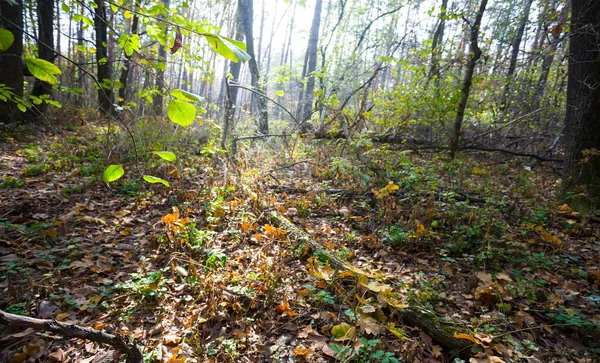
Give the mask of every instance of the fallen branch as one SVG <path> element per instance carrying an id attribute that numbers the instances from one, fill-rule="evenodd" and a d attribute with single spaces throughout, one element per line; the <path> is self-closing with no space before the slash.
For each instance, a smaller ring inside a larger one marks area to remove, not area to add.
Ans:
<path id="1" fill-rule="evenodd" d="M 10 327 L 21 327 L 50 332 L 60 335 L 67 338 L 74 338 L 83 339 L 105 344 L 112 346 L 115 350 L 127 356 L 126 363 L 143 363 L 143 356 L 138 346 L 134 343 L 127 342 L 124 337 L 111 334 L 74 324 L 70 324 L 48 319 L 41 319 L 11 314 L 0 309 L 0 324 L 8 325 Z"/>
<path id="2" fill-rule="evenodd" d="M 448 322 L 441 318 L 431 311 L 417 307 L 410 307 L 400 308 L 390 305 L 390 308 L 395 310 L 401 320 L 408 325 L 417 327 L 421 329 L 442 345 L 447 348 L 459 351 L 469 348 L 471 344 L 468 340 L 455 338 L 453 332 L 458 333 L 457 328 L 458 324 L 452 322 Z M 279 226 L 287 231 L 290 236 L 298 241 L 306 243 L 312 251 L 319 251 L 327 256 L 330 265 L 337 270 L 344 271 L 348 270 L 353 271 L 357 270 L 354 266 L 330 253 L 326 249 L 307 233 L 303 231 L 282 215 L 276 212 L 272 212 L 271 215 L 274 220 Z"/>
<path id="3" fill-rule="evenodd" d="M 515 151 L 504 149 L 496 148 L 492 148 L 480 146 L 465 146 L 460 148 L 460 150 L 473 150 L 489 152 L 499 152 L 517 156 L 527 157 L 536 159 L 540 161 L 551 162 L 563 162 L 563 159 L 546 158 L 539 155 L 525 152 Z"/>

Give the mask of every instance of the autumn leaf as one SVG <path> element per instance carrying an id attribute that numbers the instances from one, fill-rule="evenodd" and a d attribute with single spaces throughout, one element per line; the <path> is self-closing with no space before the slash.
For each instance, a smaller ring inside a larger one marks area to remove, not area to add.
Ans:
<path id="1" fill-rule="evenodd" d="M 171 49 L 171 54 L 173 54 L 178 51 L 177 50 L 181 48 L 182 44 L 182 35 L 181 30 L 179 26 L 177 26 L 176 31 L 176 33 L 173 47 Z"/>
<path id="2" fill-rule="evenodd" d="M 341 324 L 333 326 L 331 330 L 331 333 L 333 337 L 334 337 L 336 341 L 345 341 L 354 339 L 356 335 L 355 327 L 351 327 L 351 326 L 344 322 L 341 323 Z"/>
<path id="3" fill-rule="evenodd" d="M 332 268 L 327 261 L 325 266 L 318 265 L 320 263 L 314 263 L 314 260 L 311 258 L 308 259 L 309 267 L 309 273 L 314 276 L 320 279 L 327 281 L 331 281 L 335 273 L 335 269 Z"/>
<path id="4" fill-rule="evenodd" d="M 367 316 L 362 315 L 358 320 L 357 323 L 360 328 L 361 331 L 366 333 L 367 334 L 377 335 L 380 334 L 383 328 L 381 326 L 374 318 Z"/>
<path id="5" fill-rule="evenodd" d="M 302 344 L 296 347 L 295 346 L 294 353 L 298 356 L 302 356 L 306 357 L 307 356 L 311 353 L 311 349 L 308 347 L 306 347 Z"/>

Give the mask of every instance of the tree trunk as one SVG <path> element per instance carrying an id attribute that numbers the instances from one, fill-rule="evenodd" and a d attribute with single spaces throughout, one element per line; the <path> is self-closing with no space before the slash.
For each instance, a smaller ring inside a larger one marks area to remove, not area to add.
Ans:
<path id="1" fill-rule="evenodd" d="M 550 31 L 552 36 L 548 47 L 544 55 L 542 65 L 542 69 L 534 97 L 534 109 L 538 108 L 544 93 L 547 81 L 557 48 L 561 41 L 561 35 L 564 27 L 567 21 L 570 6 L 570 2 L 568 0 L 564 5 L 557 23 Z"/>
<path id="2" fill-rule="evenodd" d="M 38 58 L 45 60 L 49 62 L 53 63 L 55 57 L 54 44 L 53 22 L 54 10 L 54 0 L 38 0 L 37 4 L 38 22 L 38 37 L 37 41 L 38 53 Z M 35 80 L 31 95 L 38 97 L 51 94 L 53 88 L 52 84 L 44 82 L 36 78 Z M 27 113 L 26 117 L 31 118 L 37 118 L 43 114 L 47 108 L 47 104 L 44 102 L 34 107 Z"/>
<path id="3" fill-rule="evenodd" d="M 241 22 L 243 27 L 246 40 L 247 53 L 250 55 L 249 66 L 252 86 L 257 90 L 262 91 L 262 88 L 260 84 L 260 75 L 254 49 L 253 28 L 253 0 L 238 0 L 238 6 Z M 264 134 L 269 134 L 268 116 L 266 100 L 264 97 L 256 97 L 259 113 L 259 133 Z"/>
<path id="4" fill-rule="evenodd" d="M 501 103 L 501 111 L 505 113 L 509 105 L 509 99 L 510 91 L 512 84 L 512 79 L 515 71 L 519 53 L 521 43 L 526 25 L 528 20 L 531 7 L 533 0 L 526 0 L 525 8 L 524 8 L 522 16 L 514 38 L 512 46 L 512 51 L 509 66 L 506 77 L 506 81 L 502 98 Z"/>
<path id="5" fill-rule="evenodd" d="M 128 88 L 131 70 L 131 59 L 133 55 L 128 55 L 123 52 L 123 56 L 126 58 L 123 61 L 123 68 L 121 72 L 120 79 L 121 87 L 119 90 L 119 104 L 124 105 L 128 102 L 131 97 L 131 93 Z M 129 35 L 133 35 L 138 33 L 138 17 L 137 13 L 134 13 L 132 19 L 130 31 Z M 139 0 L 136 0 L 135 9 L 137 9 L 139 5 Z"/>
<path id="6" fill-rule="evenodd" d="M 571 31 L 569 54 L 567 98 L 567 107 L 565 121 L 565 133 L 564 140 L 566 149 L 564 162 L 563 191 L 563 197 L 571 204 L 572 208 L 583 211 L 598 205 L 600 198 L 600 0 L 572 0 Z"/>
<path id="7" fill-rule="evenodd" d="M 308 131 L 309 125 L 305 122 L 310 119 L 312 112 L 312 108 L 314 96 L 315 82 L 315 75 L 317 60 L 317 55 L 322 5 L 322 0 L 317 0 L 315 6 L 306 55 L 307 64 L 306 71 L 303 75 L 306 79 L 306 87 L 303 93 L 305 96 L 300 98 L 299 107 L 300 113 L 298 118 L 301 123 L 301 131 L 304 132 Z"/>
<path id="8" fill-rule="evenodd" d="M 439 83 L 440 69 L 439 71 L 440 53 L 441 53 L 440 48 L 443 41 L 447 8 L 448 0 L 442 0 L 442 6 L 437 27 L 432 40 L 431 55 L 431 65 L 427 80 L 428 82 L 432 79 L 434 79 L 436 86 L 437 91 L 439 92 Z"/>
<path id="9" fill-rule="evenodd" d="M 0 27 L 11 32 L 14 36 L 14 41 L 8 49 L 0 53 L 0 83 L 10 88 L 10 91 L 13 92 L 15 97 L 22 98 L 23 94 L 23 85 L 24 81 L 22 60 L 23 44 L 22 39 L 23 17 L 23 11 L 22 0 L 16 0 L 17 5 L 13 5 L 8 2 L 3 0 L 0 4 Z M 23 115 L 14 102 L 10 100 L 6 102 L 0 101 L 0 122 L 7 123 L 13 122 L 21 120 Z"/>
<path id="10" fill-rule="evenodd" d="M 487 0 L 481 0 L 478 12 L 477 12 L 475 21 L 470 30 L 470 52 L 469 59 L 467 63 L 462 83 L 461 96 L 458 106 L 457 114 L 454 123 L 454 128 L 450 144 L 450 154 L 451 158 L 454 158 L 458 148 L 463 119 L 469 96 L 476 64 L 478 60 L 481 56 L 482 52 L 478 45 L 478 39 L 481 22 L 483 14 L 487 5 Z"/>
<path id="11" fill-rule="evenodd" d="M 163 109 L 165 86 L 165 82 L 164 77 L 165 71 L 167 64 L 167 56 L 166 47 L 160 43 L 158 53 L 159 62 L 162 63 L 156 72 L 155 83 L 155 87 L 158 92 L 153 98 L 153 111 L 156 116 L 163 116 Z M 170 4 L 170 0 L 162 0 L 165 10 L 168 11 Z M 168 34 L 168 25 L 165 25 L 165 33 Z M 162 14 L 159 18 L 163 18 Z"/>
<path id="12" fill-rule="evenodd" d="M 98 102 L 100 112 L 105 115 L 109 115 L 112 111 L 113 95 L 111 73 L 111 65 L 108 61 L 107 44 L 107 23 L 106 10 L 103 0 L 95 0 L 96 7 L 95 10 L 94 24 L 95 30 L 95 39 L 97 71 L 97 79 L 101 86 L 98 90 Z"/>

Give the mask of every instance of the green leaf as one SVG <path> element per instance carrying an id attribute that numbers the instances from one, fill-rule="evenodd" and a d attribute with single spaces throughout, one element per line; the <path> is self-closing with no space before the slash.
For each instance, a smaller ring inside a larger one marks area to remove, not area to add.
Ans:
<path id="1" fill-rule="evenodd" d="M 246 62 L 251 58 L 245 51 L 246 48 L 243 42 L 238 41 L 218 35 L 214 34 L 203 34 L 215 52 L 221 55 L 230 60 L 237 62 Z"/>
<path id="2" fill-rule="evenodd" d="M 48 83 L 53 84 L 57 84 L 58 80 L 54 75 L 61 74 L 61 70 L 52 63 L 42 59 L 36 58 L 24 58 L 24 62 L 25 61 L 29 70 L 34 77 Z"/>
<path id="3" fill-rule="evenodd" d="M 172 162 L 176 160 L 176 156 L 174 153 L 167 151 L 154 151 L 153 154 L 157 155 L 161 158 L 167 161 Z"/>
<path id="4" fill-rule="evenodd" d="M 70 13 L 71 9 L 70 8 L 66 3 L 62 3 L 61 6 L 62 10 L 66 12 L 66 13 Z"/>
<path id="5" fill-rule="evenodd" d="M 179 125 L 186 127 L 190 125 L 194 122 L 196 114 L 195 106 L 189 103 L 179 100 L 172 100 L 169 104 L 167 111 L 167 114 L 170 120 Z"/>
<path id="6" fill-rule="evenodd" d="M 124 174 L 124 170 L 122 166 L 120 165 L 116 165 L 112 164 L 114 165 L 109 165 L 105 170 L 103 174 L 103 180 L 107 185 L 111 182 L 115 181 L 122 177 Z"/>
<path id="7" fill-rule="evenodd" d="M 140 40 L 139 35 L 135 34 L 130 35 L 128 34 L 122 34 L 118 39 L 118 47 L 122 48 L 127 56 L 131 56 L 134 51 L 139 53 L 140 44 Z"/>
<path id="8" fill-rule="evenodd" d="M 170 92 L 172 96 L 180 100 L 188 102 L 198 102 L 202 100 L 202 97 L 193 93 L 183 90 L 179 89 L 175 89 Z"/>
<path id="9" fill-rule="evenodd" d="M 1 28 L 0 29 L 0 51 L 6 51 L 12 45 L 14 41 L 14 37 L 13 33 L 5 29 Z"/>
<path id="10" fill-rule="evenodd" d="M 144 175 L 143 178 L 146 182 L 154 184 L 155 183 L 160 183 L 167 187 L 170 187 L 169 183 L 165 180 L 157 177 L 146 175 Z"/>

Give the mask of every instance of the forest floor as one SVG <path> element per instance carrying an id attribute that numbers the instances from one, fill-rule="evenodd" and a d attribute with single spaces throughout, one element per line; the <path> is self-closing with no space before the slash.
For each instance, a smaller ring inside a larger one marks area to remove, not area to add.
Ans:
<path id="1" fill-rule="evenodd" d="M 528 160 L 506 159 L 496 155 L 464 154 L 452 163 L 441 154 L 408 152 L 387 147 L 369 148 L 361 164 L 349 151 L 360 146 L 314 140 L 289 140 L 286 148 L 274 141 L 260 149 L 240 148 L 235 166 L 208 146 L 183 154 L 172 164 L 146 157 L 138 167 L 170 181 L 171 188 L 143 183 L 132 160 L 126 176 L 108 186 L 100 179 L 106 164 L 103 138 L 90 126 L 61 128 L 50 134 L 29 128 L 3 129 L 0 138 L 0 308 L 11 313 L 61 321 L 130 336 L 143 345 L 145 362 L 253 361 L 462 362 L 593 362 L 600 356 L 600 216 L 576 214 L 555 199 L 558 177 L 551 169 Z M 83 340 L 66 340 L 33 331 L 0 326 L 0 362 L 103 362 L 120 360 L 110 347 Z M 435 321 L 420 325 L 403 318 L 403 309 L 416 309 Z M 468 348 L 438 341 L 434 329 L 442 326 Z M 372 170 L 382 170 L 390 177 L 381 181 Z M 302 233 L 289 230 L 288 220 Z"/>

